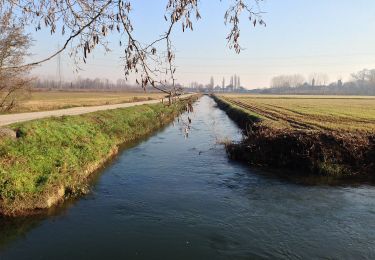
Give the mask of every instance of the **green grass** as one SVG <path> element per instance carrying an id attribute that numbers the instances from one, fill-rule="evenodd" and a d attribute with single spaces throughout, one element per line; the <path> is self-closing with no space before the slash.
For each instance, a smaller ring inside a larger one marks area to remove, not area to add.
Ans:
<path id="1" fill-rule="evenodd" d="M 375 97 L 331 96 L 279 96 L 273 95 L 269 96 L 265 95 L 220 95 L 223 99 L 244 109 L 252 114 L 256 114 L 263 120 L 263 124 L 276 128 L 289 129 L 322 130 L 326 130 L 355 132 L 359 131 L 371 133 L 375 131 Z"/>
<path id="2" fill-rule="evenodd" d="M 33 121 L 12 125 L 13 129 L 20 128 L 25 136 L 16 140 L 6 139 L 0 140 L 0 210 L 6 213 L 20 211 L 35 207 L 45 207 L 49 197 L 54 195 L 62 186 L 65 191 L 74 191 L 91 172 L 108 157 L 118 145 L 138 138 L 158 128 L 163 124 L 173 119 L 182 108 L 184 104 L 180 103 L 168 107 L 161 104 L 139 106 L 122 109 L 98 112 L 77 116 L 69 116 Z"/>

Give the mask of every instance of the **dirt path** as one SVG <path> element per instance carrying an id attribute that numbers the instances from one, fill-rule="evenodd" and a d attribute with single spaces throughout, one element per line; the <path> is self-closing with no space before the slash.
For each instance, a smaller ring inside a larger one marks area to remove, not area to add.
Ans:
<path id="1" fill-rule="evenodd" d="M 2 126 L 20 122 L 30 121 L 32 120 L 50 117 L 56 117 L 68 115 L 77 115 L 89 113 L 98 111 L 109 110 L 113 109 L 130 107 L 139 105 L 160 103 L 161 99 L 157 100 L 154 100 L 137 102 L 116 104 L 110 105 L 95 106 L 83 107 L 78 107 L 48 111 L 34 112 L 22 113 L 14 114 L 0 115 L 0 126 Z M 181 98 L 185 98 L 190 96 L 193 94 L 187 94 L 180 97 Z"/>

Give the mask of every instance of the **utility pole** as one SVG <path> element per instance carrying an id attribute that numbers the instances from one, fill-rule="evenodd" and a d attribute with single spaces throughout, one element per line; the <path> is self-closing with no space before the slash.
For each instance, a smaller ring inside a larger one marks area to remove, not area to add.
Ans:
<path id="1" fill-rule="evenodd" d="M 61 89 L 62 87 L 62 77 L 61 60 L 61 53 L 59 53 L 57 59 L 57 68 L 58 84 L 58 88 Z M 58 43 L 58 50 L 60 49 L 60 45 Z"/>

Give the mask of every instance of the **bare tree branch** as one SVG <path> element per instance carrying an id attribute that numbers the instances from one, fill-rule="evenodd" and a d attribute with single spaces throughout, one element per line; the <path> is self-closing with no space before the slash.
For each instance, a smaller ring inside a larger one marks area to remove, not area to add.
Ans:
<path id="1" fill-rule="evenodd" d="M 177 94 L 175 73 L 176 69 L 174 65 L 175 53 L 173 49 L 171 35 L 177 24 L 181 25 L 182 31 L 193 30 L 193 21 L 201 18 L 198 6 L 198 0 L 166 0 L 165 19 L 168 24 L 165 32 L 158 38 L 147 44 L 143 44 L 133 36 L 134 28 L 130 16 L 133 0 L 5 0 L 0 0 L 0 14 L 11 12 L 23 26 L 34 26 L 36 31 L 46 28 L 53 34 L 59 32 L 63 35 L 68 35 L 62 47 L 54 53 L 41 60 L 25 64 L 10 64 L 7 68 L 12 69 L 33 66 L 41 64 L 52 59 L 67 49 L 71 44 L 70 55 L 77 65 L 81 62 L 85 63 L 88 56 L 97 45 L 102 45 L 108 52 L 107 41 L 109 33 L 118 33 L 120 37 L 120 44 L 124 49 L 124 75 L 126 79 L 133 73 L 137 75 L 137 82 L 144 90 L 148 85 L 172 96 Z M 239 42 L 240 33 L 239 24 L 241 15 L 245 13 L 253 25 L 265 25 L 259 9 L 259 3 L 264 0 L 232 0 L 224 17 L 225 23 L 231 26 L 227 37 L 229 48 L 233 48 L 238 54 L 241 50 Z M 123 43 L 122 37 L 126 38 Z"/>
<path id="2" fill-rule="evenodd" d="M 30 81 L 28 74 L 31 67 L 16 66 L 22 64 L 24 61 L 24 57 L 28 56 L 28 50 L 31 44 L 31 39 L 29 35 L 24 34 L 23 26 L 14 21 L 10 12 L 0 14 L 0 112 L 8 111 L 14 108 L 18 100 L 28 88 Z M 9 64 L 14 67 L 10 69 Z"/>

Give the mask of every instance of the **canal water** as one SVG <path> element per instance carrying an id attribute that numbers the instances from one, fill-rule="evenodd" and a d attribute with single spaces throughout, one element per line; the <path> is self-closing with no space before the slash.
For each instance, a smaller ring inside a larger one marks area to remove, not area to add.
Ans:
<path id="1" fill-rule="evenodd" d="M 192 121 L 189 137 L 185 139 L 181 121 L 167 127 L 153 136 L 124 151 L 99 174 L 89 194 L 47 215 L 13 220 L 0 220 L 0 259 L 255 259 L 269 258 L 291 259 L 375 259 L 375 189 L 371 186 L 344 187 L 306 186 L 285 181 L 264 172 L 229 161 L 220 142 L 227 139 L 241 139 L 240 130 L 215 104 L 211 98 L 204 96 L 194 105 L 195 112 L 189 115 Z"/>

